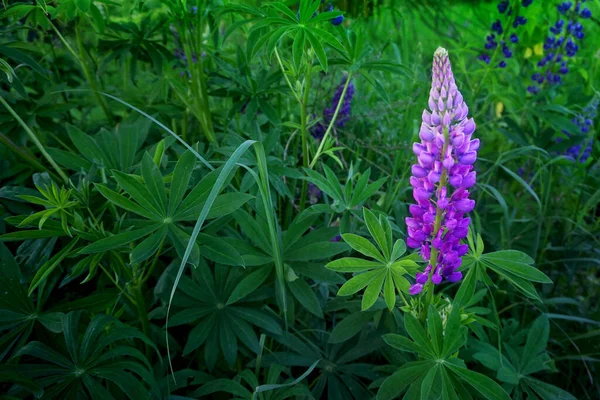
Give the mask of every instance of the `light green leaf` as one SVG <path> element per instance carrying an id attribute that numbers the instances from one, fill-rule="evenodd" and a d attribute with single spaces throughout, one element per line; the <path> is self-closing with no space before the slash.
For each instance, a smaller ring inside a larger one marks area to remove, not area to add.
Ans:
<path id="1" fill-rule="evenodd" d="M 513 250 L 504 250 L 482 255 L 482 259 L 494 264 L 497 267 L 507 271 L 521 278 L 536 282 L 545 283 L 553 283 L 544 273 L 529 265 L 533 264 L 533 260 L 526 254 L 522 252 Z"/>
<path id="2" fill-rule="evenodd" d="M 342 235 L 342 237 L 346 243 L 348 243 L 352 248 L 360 253 L 369 257 L 374 258 L 382 262 L 382 263 L 386 263 L 385 259 L 373 244 L 367 239 L 357 235 L 348 233 Z"/>
<path id="3" fill-rule="evenodd" d="M 339 290 L 337 294 L 339 296 L 348 296 L 353 294 L 359 291 L 371 283 L 375 279 L 380 276 L 384 276 L 386 270 L 380 269 L 360 274 L 352 278 L 345 283 Z"/>
<path id="4" fill-rule="evenodd" d="M 386 234 L 384 230 L 376 216 L 369 210 L 365 207 L 363 207 L 363 216 L 367 227 L 370 233 L 375 240 L 379 247 L 382 251 L 385 258 L 388 259 L 390 258 L 390 250 L 389 244 L 387 240 Z"/>
<path id="5" fill-rule="evenodd" d="M 379 297 L 383 284 L 384 280 L 386 276 L 386 271 L 378 271 L 380 275 L 376 275 L 374 279 L 369 283 L 364 293 L 362 301 L 361 308 L 364 311 L 368 309 L 373 306 Z"/>
<path id="6" fill-rule="evenodd" d="M 361 272 L 373 269 L 382 268 L 386 265 L 380 262 L 371 261 L 363 259 L 350 257 L 345 258 L 339 259 L 328 263 L 324 266 L 331 270 L 338 272 L 350 272 L 352 273 Z"/>

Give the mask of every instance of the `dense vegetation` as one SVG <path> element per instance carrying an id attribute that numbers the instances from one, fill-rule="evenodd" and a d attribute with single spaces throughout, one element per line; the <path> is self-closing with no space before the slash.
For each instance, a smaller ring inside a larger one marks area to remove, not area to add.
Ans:
<path id="1" fill-rule="evenodd" d="M 600 274 L 600 156 L 596 112 L 600 99 L 600 1 L 510 0 L 478 2 L 395 0 L 335 1 L 137 0 L 3 0 L 0 13 L 0 399 L 287 399 L 600 399 Z"/>

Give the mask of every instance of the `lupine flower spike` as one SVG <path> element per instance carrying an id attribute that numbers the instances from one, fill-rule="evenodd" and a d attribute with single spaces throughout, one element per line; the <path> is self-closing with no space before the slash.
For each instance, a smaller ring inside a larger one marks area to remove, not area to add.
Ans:
<path id="1" fill-rule="evenodd" d="M 504 58 L 496 66 L 504 69 L 507 65 L 507 60 L 513 56 L 513 51 L 509 45 L 519 43 L 518 30 L 519 26 L 525 25 L 528 19 L 521 15 L 516 15 L 512 23 L 513 32 L 508 23 L 503 27 L 502 19 L 497 19 L 491 26 L 491 33 L 486 38 L 486 42 L 484 46 L 486 51 L 480 54 L 478 59 L 488 64 L 491 62 L 493 54 L 489 55 L 488 51 L 496 49 L 499 45 Z M 506 16 L 502 17 L 506 23 L 510 21 L 510 17 L 514 12 L 508 0 L 501 0 L 497 6 L 498 12 Z M 522 0 L 521 6 L 525 8 L 532 4 L 532 0 Z"/>
<path id="2" fill-rule="evenodd" d="M 473 168 L 480 142 L 471 138 L 476 126 L 473 118 L 468 118 L 468 109 L 454 79 L 447 51 L 440 47 L 434 52 L 432 86 L 428 103 L 430 111 L 424 109 L 419 136 L 422 142 L 413 144 L 413 150 L 418 159 L 417 163 L 412 166 L 412 175 L 410 179 L 416 204 L 409 205 L 412 217 L 406 218 L 408 233 L 407 245 L 413 248 L 420 248 L 420 254 L 428 264 L 424 272 L 416 274 L 416 283 L 409 289 L 412 295 L 420 293 L 428 281 L 438 284 L 444 279 L 453 282 L 459 281 L 463 276 L 458 270 L 461 264 L 461 257 L 468 251 L 468 246 L 459 242 L 467 236 L 470 218 L 464 216 L 474 208 L 476 202 L 469 198 L 469 189 L 475 184 L 476 174 Z"/>
<path id="3" fill-rule="evenodd" d="M 344 87 L 346 83 L 347 77 L 344 77 L 341 82 L 337 87 L 333 98 L 331 102 L 331 107 L 325 107 L 323 114 L 323 120 L 314 125 L 311 129 L 311 133 L 314 138 L 318 140 L 322 139 L 328 126 L 332 119 L 343 92 Z M 354 83 L 351 81 L 348 86 L 341 107 L 334 124 L 336 128 L 341 128 L 350 120 L 351 112 L 351 105 L 355 90 Z"/>
<path id="4" fill-rule="evenodd" d="M 570 159 L 581 163 L 585 163 L 592 153 L 594 138 L 588 135 L 595 119 L 600 101 L 600 95 L 595 95 L 589 103 L 583 109 L 581 113 L 575 117 L 572 121 L 579 129 L 579 134 L 573 134 L 563 130 L 563 133 L 569 138 L 574 136 L 579 138 L 579 143 L 568 148 L 563 154 Z M 562 138 L 557 138 L 557 142 L 562 141 Z"/>
<path id="5" fill-rule="evenodd" d="M 569 70 L 568 65 L 568 60 L 576 55 L 580 48 L 581 41 L 584 39 L 584 28 L 580 20 L 591 18 L 591 12 L 588 7 L 581 8 L 585 0 L 577 0 L 574 6 L 572 1 L 564 1 L 557 6 L 557 10 L 561 16 L 554 25 L 549 28 L 550 33 L 544 43 L 545 56 L 536 65 L 540 69 L 531 76 L 532 84 L 527 88 L 528 92 L 535 94 L 539 92 L 543 84 L 554 85 L 560 85 L 563 81 L 562 77 L 568 74 Z"/>

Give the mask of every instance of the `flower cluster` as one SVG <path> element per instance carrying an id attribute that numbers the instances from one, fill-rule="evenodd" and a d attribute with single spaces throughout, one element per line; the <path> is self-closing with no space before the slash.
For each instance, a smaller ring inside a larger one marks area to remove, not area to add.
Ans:
<path id="1" fill-rule="evenodd" d="M 536 65 L 543 70 L 534 73 L 531 77 L 533 84 L 526 89 L 531 93 L 537 93 L 543 84 L 554 85 L 562 83 L 562 76 L 566 75 L 569 71 L 567 63 L 569 58 L 575 57 L 579 49 L 579 43 L 584 37 L 583 25 L 578 19 L 587 19 L 591 17 L 591 11 L 587 8 L 582 8 L 582 4 L 587 0 L 577 0 L 574 6 L 572 1 L 567 1 L 560 3 L 557 7 L 558 11 L 561 16 L 549 29 L 550 33 L 544 43 L 545 56 Z"/>
<path id="2" fill-rule="evenodd" d="M 317 186 L 312 183 L 308 183 L 308 187 L 307 192 L 309 199 L 310 204 L 312 205 L 316 204 L 320 200 L 322 196 L 322 192 Z"/>
<path id="3" fill-rule="evenodd" d="M 328 126 L 332 119 L 339 102 L 340 101 L 347 78 L 345 76 L 337 87 L 331 103 L 331 107 L 326 107 L 323 113 L 323 120 L 314 125 L 311 129 L 311 133 L 314 138 L 319 140 L 322 139 Z M 351 81 L 348 85 L 346 92 L 336 119 L 334 125 L 338 128 L 343 127 L 350 118 L 351 112 L 351 104 L 355 91 L 354 83 Z"/>
<path id="4" fill-rule="evenodd" d="M 505 68 L 507 64 L 506 61 L 512 57 L 513 53 L 509 44 L 515 44 L 519 42 L 519 38 L 516 32 L 513 31 L 510 35 L 506 32 L 500 19 L 497 19 L 491 26 L 491 33 L 486 37 L 485 52 L 481 53 L 478 58 L 488 64 L 492 61 L 492 56 L 487 52 L 495 49 L 500 46 L 504 59 L 497 64 L 497 67 Z M 504 14 L 509 17 L 513 14 L 513 10 L 510 6 L 510 2 L 507 0 L 502 0 L 497 6 L 499 13 Z M 527 24 L 527 19 L 523 16 L 517 15 L 512 22 L 512 28 L 516 30 L 518 27 Z M 527 7 L 531 4 L 533 0 L 522 0 L 521 4 L 523 7 Z M 507 31 L 509 31 L 511 27 L 507 26 Z M 503 37 L 508 37 L 507 41 Z"/>
<path id="5" fill-rule="evenodd" d="M 344 16 L 342 15 L 340 15 L 330 20 L 330 23 L 335 26 L 339 26 L 344 20 Z M 333 11 L 334 9 L 333 5 L 330 2 L 326 10 L 329 11 Z"/>
<path id="6" fill-rule="evenodd" d="M 597 110 L 600 102 L 600 96 L 596 95 L 584 108 L 581 114 L 577 115 L 572 121 L 579 129 L 579 133 L 580 139 L 578 143 L 568 148 L 563 154 L 574 161 L 585 163 L 590 156 L 592 151 L 594 138 L 593 137 L 589 138 L 587 136 L 593 124 L 593 122 L 597 114 Z M 568 132 L 564 131 L 562 132 L 569 138 L 574 136 Z M 557 138 L 557 142 L 561 142 L 561 138 Z"/>
<path id="7" fill-rule="evenodd" d="M 421 255 L 428 265 L 423 273 L 416 273 L 416 283 L 410 289 L 410 294 L 416 294 L 422 291 L 424 284 L 430 280 L 437 285 L 444 279 L 453 282 L 461 280 L 462 274 L 458 270 L 461 264 L 461 257 L 468 251 L 468 246 L 459 242 L 467 236 L 470 219 L 464 215 L 475 207 L 475 201 L 469 198 L 469 190 L 476 182 L 476 172 L 472 170 L 480 143 L 478 139 L 471 139 L 476 125 L 472 118 L 468 118 L 468 108 L 455 83 L 447 51 L 439 47 L 434 54 L 432 85 L 428 104 L 431 111 L 424 110 L 419 135 L 422 142 L 413 144 L 413 150 L 418 159 L 418 163 L 413 165 L 410 181 L 416 203 L 411 205 L 409 209 L 412 216 L 405 219 L 408 229 L 407 245 L 413 248 L 420 248 Z"/>

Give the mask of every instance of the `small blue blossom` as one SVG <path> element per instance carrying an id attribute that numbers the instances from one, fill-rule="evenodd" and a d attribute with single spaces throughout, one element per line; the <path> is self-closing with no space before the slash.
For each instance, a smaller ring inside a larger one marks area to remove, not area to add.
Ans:
<path id="1" fill-rule="evenodd" d="M 498 11 L 502 14 L 506 12 L 509 6 L 509 1 L 507 0 L 503 0 L 497 5 Z"/>
<path id="2" fill-rule="evenodd" d="M 571 7 L 572 6 L 572 2 L 571 1 L 567 1 L 558 5 L 557 8 L 559 12 L 560 13 L 564 15 Z"/>
<path id="3" fill-rule="evenodd" d="M 521 25 L 525 25 L 527 21 L 527 20 L 525 17 L 521 16 L 517 16 L 514 22 L 513 23 L 513 27 L 516 28 L 520 26 Z"/>
<path id="4" fill-rule="evenodd" d="M 503 61 L 505 60 L 501 61 L 498 65 L 499 68 L 505 68 L 507 65 L 505 61 Z"/>
<path id="5" fill-rule="evenodd" d="M 580 15 L 582 18 L 587 19 L 591 18 L 592 14 L 589 8 L 585 8 L 581 11 Z"/>
<path id="6" fill-rule="evenodd" d="M 522 5 L 523 7 L 527 7 L 532 4 L 533 0 L 522 0 Z"/>
<path id="7" fill-rule="evenodd" d="M 491 29 L 498 34 L 501 35 L 503 32 L 502 24 L 500 20 L 498 18 L 492 25 Z"/>
<path id="8" fill-rule="evenodd" d="M 491 60 L 490 56 L 487 54 L 483 53 L 478 56 L 478 59 L 486 63 L 487 64 L 489 64 Z"/>
<path id="9" fill-rule="evenodd" d="M 515 34 L 517 33 L 512 33 L 510 36 L 510 41 L 513 43 L 518 43 L 519 40 L 517 35 Z"/>
<path id="10" fill-rule="evenodd" d="M 594 137 L 586 137 L 586 134 L 589 132 L 597 113 L 597 109 L 600 102 L 600 95 L 595 95 L 593 99 L 584 107 L 581 113 L 575 117 L 572 121 L 579 129 L 579 134 L 573 135 L 566 131 L 562 132 L 569 138 L 574 138 L 578 139 L 578 143 L 570 147 L 564 151 L 563 155 L 572 160 L 582 163 L 586 162 L 590 156 L 592 151 Z M 557 138 L 555 142 L 561 142 L 563 138 Z"/>
<path id="11" fill-rule="evenodd" d="M 512 57 L 512 53 L 511 51 L 506 44 L 504 44 L 502 49 L 504 57 L 506 58 L 510 58 Z"/>
<path id="12" fill-rule="evenodd" d="M 344 16 L 342 15 L 340 15 L 334 18 L 330 21 L 332 25 L 337 26 L 339 26 L 344 20 Z"/>

